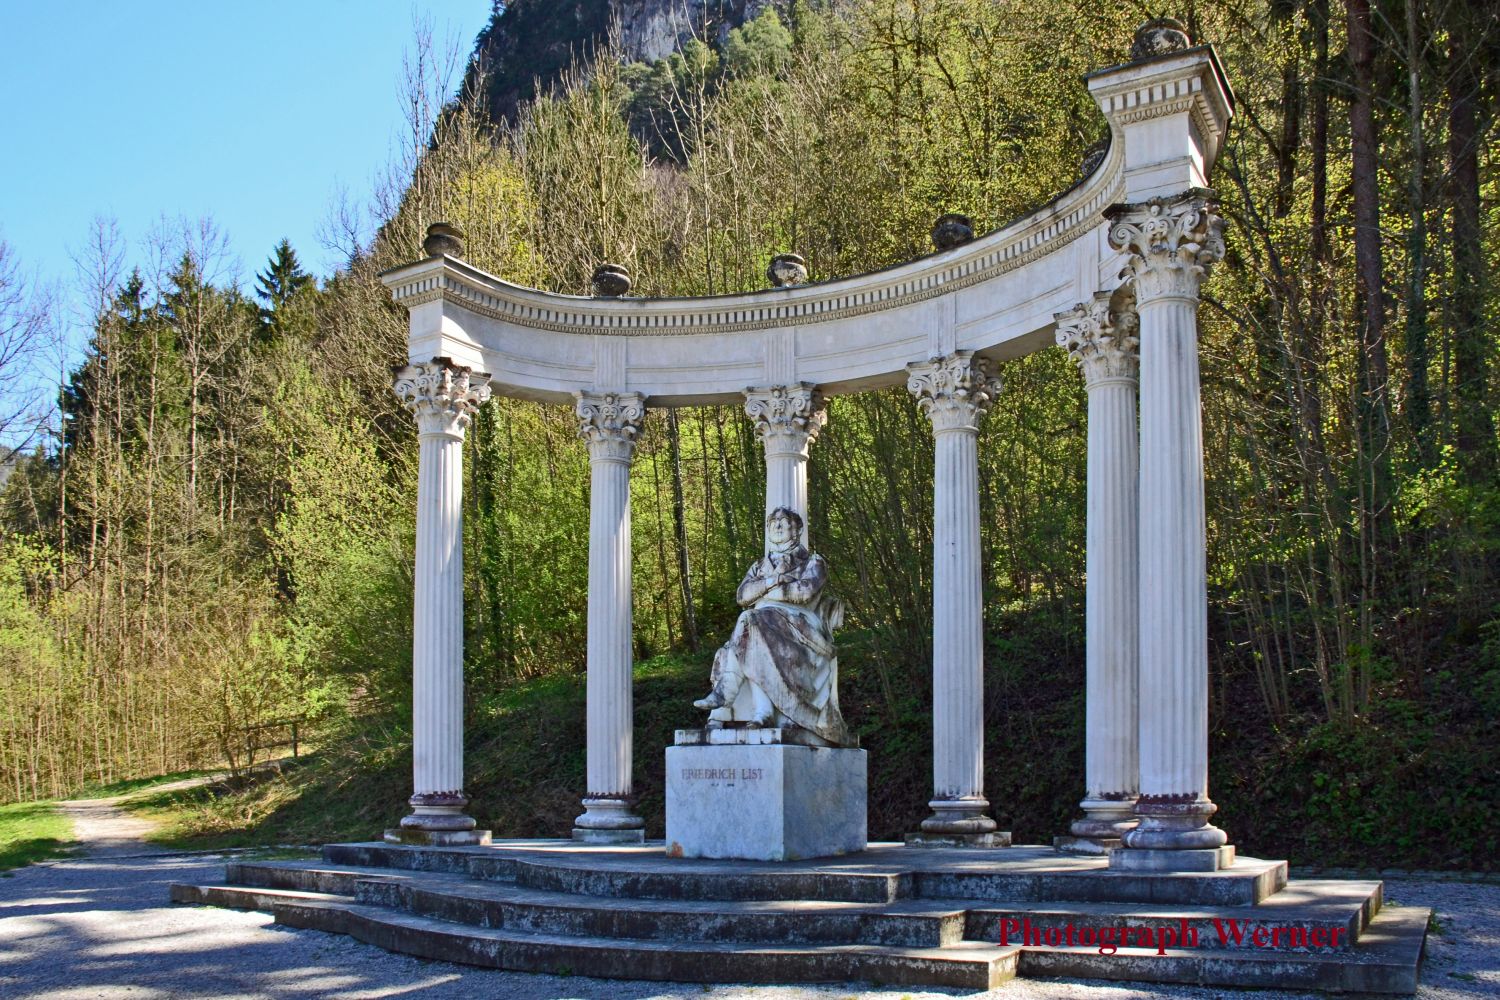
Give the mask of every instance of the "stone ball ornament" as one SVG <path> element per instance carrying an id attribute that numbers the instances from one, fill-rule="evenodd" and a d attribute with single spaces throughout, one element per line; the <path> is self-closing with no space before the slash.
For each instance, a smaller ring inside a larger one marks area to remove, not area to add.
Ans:
<path id="1" fill-rule="evenodd" d="M 597 297 L 620 297 L 626 295 L 630 290 L 632 283 L 628 270 L 622 265 L 610 263 L 603 263 L 596 268 L 591 279 L 592 294 Z"/>
<path id="2" fill-rule="evenodd" d="M 463 231 L 455 225 L 444 222 L 435 222 L 428 226 L 422 245 L 423 251 L 428 257 L 447 256 L 460 258 L 464 255 Z"/>
<path id="3" fill-rule="evenodd" d="M 1183 23 L 1175 18 L 1163 17 L 1147 21 L 1136 30 L 1130 53 L 1131 61 L 1150 58 L 1184 50 L 1192 46 L 1192 41 Z"/>
<path id="4" fill-rule="evenodd" d="M 767 276 L 772 285 L 779 288 L 804 284 L 808 279 L 808 271 L 805 259 L 796 253 L 785 253 L 773 258 L 768 267 Z"/>
<path id="5" fill-rule="evenodd" d="M 975 235 L 972 221 L 968 216 L 957 213 L 946 213 L 937 219 L 931 232 L 932 242 L 938 251 L 945 251 L 967 243 L 973 240 Z"/>

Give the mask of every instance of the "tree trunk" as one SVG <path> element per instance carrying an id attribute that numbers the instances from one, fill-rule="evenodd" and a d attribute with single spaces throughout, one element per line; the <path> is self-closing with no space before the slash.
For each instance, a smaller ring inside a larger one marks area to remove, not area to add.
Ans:
<path id="1" fill-rule="evenodd" d="M 1428 309 L 1426 299 L 1427 244 L 1425 182 L 1426 149 L 1423 127 L 1423 97 L 1421 84 L 1422 44 L 1419 36 L 1416 0 L 1405 2 L 1406 53 L 1408 77 L 1410 164 L 1408 183 L 1408 270 L 1405 334 L 1406 388 L 1405 415 L 1416 445 L 1418 460 L 1423 468 L 1430 467 L 1436 459 L 1432 436 L 1428 375 L 1430 360 L 1428 341 Z"/>
<path id="2" fill-rule="evenodd" d="M 684 640 L 689 651 L 697 652 L 699 645 L 695 608 L 693 598 L 691 571 L 686 524 L 680 441 L 680 428 L 676 408 L 668 408 L 667 415 L 673 502 L 673 521 L 677 564 L 683 608 L 683 624 Z"/>
<path id="3" fill-rule="evenodd" d="M 1489 345 L 1484 320 L 1486 272 L 1483 254 L 1478 150 L 1481 134 L 1478 118 L 1479 81 L 1474 62 L 1480 57 L 1464 27 L 1470 14 L 1460 9 L 1456 24 L 1450 28 L 1449 123 L 1448 151 L 1452 198 L 1453 287 L 1451 301 L 1451 324 L 1457 452 L 1468 479 L 1487 483 L 1495 474 L 1497 466 L 1494 423 L 1486 402 Z"/>

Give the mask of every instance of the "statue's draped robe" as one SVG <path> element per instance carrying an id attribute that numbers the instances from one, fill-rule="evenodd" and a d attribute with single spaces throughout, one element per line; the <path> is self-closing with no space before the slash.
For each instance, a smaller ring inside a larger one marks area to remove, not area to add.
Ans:
<path id="1" fill-rule="evenodd" d="M 737 590 L 741 605 L 763 578 L 774 573 L 794 573 L 794 581 L 771 588 L 742 613 L 728 642 L 715 654 L 712 678 L 717 688 L 724 672 L 733 672 L 759 687 L 782 717 L 838 747 L 853 743 L 841 714 L 837 697 L 837 656 L 831 633 L 841 624 L 842 604 L 823 591 L 827 573 L 823 559 L 800 546 L 786 552 L 773 552 L 754 563 Z"/>

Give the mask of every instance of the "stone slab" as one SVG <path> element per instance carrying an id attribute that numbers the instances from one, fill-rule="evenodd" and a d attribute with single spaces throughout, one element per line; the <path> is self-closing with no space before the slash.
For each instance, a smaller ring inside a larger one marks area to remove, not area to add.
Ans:
<path id="1" fill-rule="evenodd" d="M 867 847 L 867 763 L 865 751 L 854 749 L 780 745 L 692 745 L 667 747 L 666 834 L 669 857 L 784 861 L 833 856 L 862 851 Z"/>
<path id="2" fill-rule="evenodd" d="M 905 834 L 904 844 L 909 847 L 964 848 L 1005 848 L 1011 846 L 1011 833 L 1007 831 L 995 831 L 983 833 L 960 834 L 950 833 L 936 833 L 921 831 Z"/>
<path id="3" fill-rule="evenodd" d="M 797 745 L 829 748 L 829 743 L 814 734 L 799 728 L 727 726 L 722 728 L 710 728 L 678 730 L 674 731 L 674 746 L 709 746 L 732 745 L 761 746 L 776 745 Z"/>
<path id="4" fill-rule="evenodd" d="M 595 845 L 626 844 L 642 844 L 646 841 L 644 828 L 620 829 L 606 829 L 574 827 L 572 831 L 572 839 L 577 843 Z"/>
<path id="5" fill-rule="evenodd" d="M 1055 836 L 1053 844 L 1056 850 L 1063 853 L 1108 856 L 1112 850 L 1124 848 L 1123 841 L 1119 838 L 1084 837 L 1069 835 Z"/>
<path id="6" fill-rule="evenodd" d="M 386 843 L 422 846 L 483 846 L 492 843 L 492 832 L 488 830 L 427 830 L 418 828 L 398 827 L 385 830 L 382 838 Z"/>
<path id="7" fill-rule="evenodd" d="M 1214 872 L 1231 868 L 1235 860 L 1235 849 L 1231 844 L 1215 849 L 1193 850 L 1175 850 L 1120 848 L 1109 852 L 1109 868 L 1121 871 L 1150 872 Z"/>

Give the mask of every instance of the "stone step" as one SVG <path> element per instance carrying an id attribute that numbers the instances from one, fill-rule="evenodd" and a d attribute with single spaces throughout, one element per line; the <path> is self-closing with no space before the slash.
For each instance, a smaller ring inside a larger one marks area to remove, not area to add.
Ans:
<path id="1" fill-rule="evenodd" d="M 466 875 L 470 877 L 506 881 L 515 878 L 516 855 L 511 852 L 487 847 L 429 847 L 370 842 L 325 845 L 322 850 L 323 860 L 331 865 L 366 868 L 382 868 Z"/>
<path id="2" fill-rule="evenodd" d="M 1037 871 L 987 869 L 976 864 L 969 870 L 925 870 L 912 873 L 914 893 L 922 897 L 984 900 L 1010 902 L 1092 902 L 1166 904 L 1197 906 L 1254 906 L 1272 897 L 1288 884 L 1287 862 L 1238 858 L 1231 868 L 1215 872 L 1172 873 L 1144 871 L 1120 871 L 1112 869 Z"/>
<path id="3" fill-rule="evenodd" d="M 1322 882 L 1310 884 L 1292 882 L 1286 890 L 1255 907 L 1198 908 L 1169 905 L 1094 903 L 1043 903 L 968 908 L 964 936 L 968 940 L 999 941 L 1019 942 L 1038 941 L 1054 945 L 1068 940 L 1068 928 L 1094 939 L 1107 928 L 1112 945 L 1140 940 L 1143 933 L 1152 941 L 1194 942 L 1193 948 L 1208 950 L 1247 947 L 1262 939 L 1273 949 L 1311 953 L 1351 949 L 1382 904 L 1382 888 L 1379 882 Z"/>
<path id="4" fill-rule="evenodd" d="M 935 851 L 877 844 L 862 854 L 809 862 L 720 862 L 667 857 L 659 844 L 609 850 L 561 846 L 559 841 L 512 841 L 488 847 L 424 847 L 376 843 L 327 845 L 324 860 L 340 866 L 395 868 L 507 881 L 542 890 L 611 897 L 692 900 L 786 900 L 813 898 L 858 902 L 889 902 L 905 898 L 968 899 L 1001 902 L 1106 902 L 1208 906 L 1252 906 L 1269 898 L 1287 885 L 1287 863 L 1238 857 L 1231 868 L 1216 872 L 1173 873 L 1110 871 L 1103 859 L 1059 855 L 1047 848 L 1029 847 L 971 851 L 959 859 Z"/>
<path id="5" fill-rule="evenodd" d="M 267 888 L 242 885 L 201 885 L 174 883 L 169 887 L 170 899 L 176 903 L 203 905 L 273 913 L 276 905 L 287 902 L 349 904 L 355 901 L 354 896 L 301 890 Z"/>
<path id="6" fill-rule="evenodd" d="M 356 883 L 357 901 L 409 911 L 418 915 L 478 926 L 574 936 L 648 940 L 716 941 L 777 944 L 856 944 L 930 948 L 958 944 L 964 939 L 965 915 L 962 904 L 908 900 L 893 904 L 863 903 L 824 900 L 762 901 L 675 901 L 580 896 L 456 878 L 425 877 L 419 881 L 369 880 Z"/>
<path id="7" fill-rule="evenodd" d="M 1096 948 L 1023 948 L 1018 971 L 1022 976 L 1042 976 L 1334 992 L 1411 994 L 1416 991 L 1425 933 L 1431 910 L 1418 907 L 1386 907 L 1372 919 L 1353 950 L 1298 953 L 1272 948 L 1245 947 L 1223 950 L 1193 949 L 1168 949 L 1161 955 L 1154 949 L 1130 948 L 1102 956 Z"/>
<path id="8" fill-rule="evenodd" d="M 411 878 L 413 872 L 397 868 L 335 867 L 303 861 L 237 862 L 226 862 L 225 881 L 233 885 L 295 890 L 354 896 L 356 882 L 362 879 L 384 878 L 389 879 Z"/>
<path id="9" fill-rule="evenodd" d="M 556 974 L 703 983 L 730 982 L 833 982 L 862 981 L 895 985 L 944 986 L 983 990 L 995 987 L 1015 974 L 1019 948 L 1001 949 L 989 944 L 960 943 L 943 948 L 907 948 L 872 945 L 773 946 L 732 942 L 630 940 L 552 935 L 460 924 L 372 906 L 312 901 L 276 903 L 273 911 L 278 924 L 342 933 L 389 950 L 424 958 L 488 967 Z"/>

